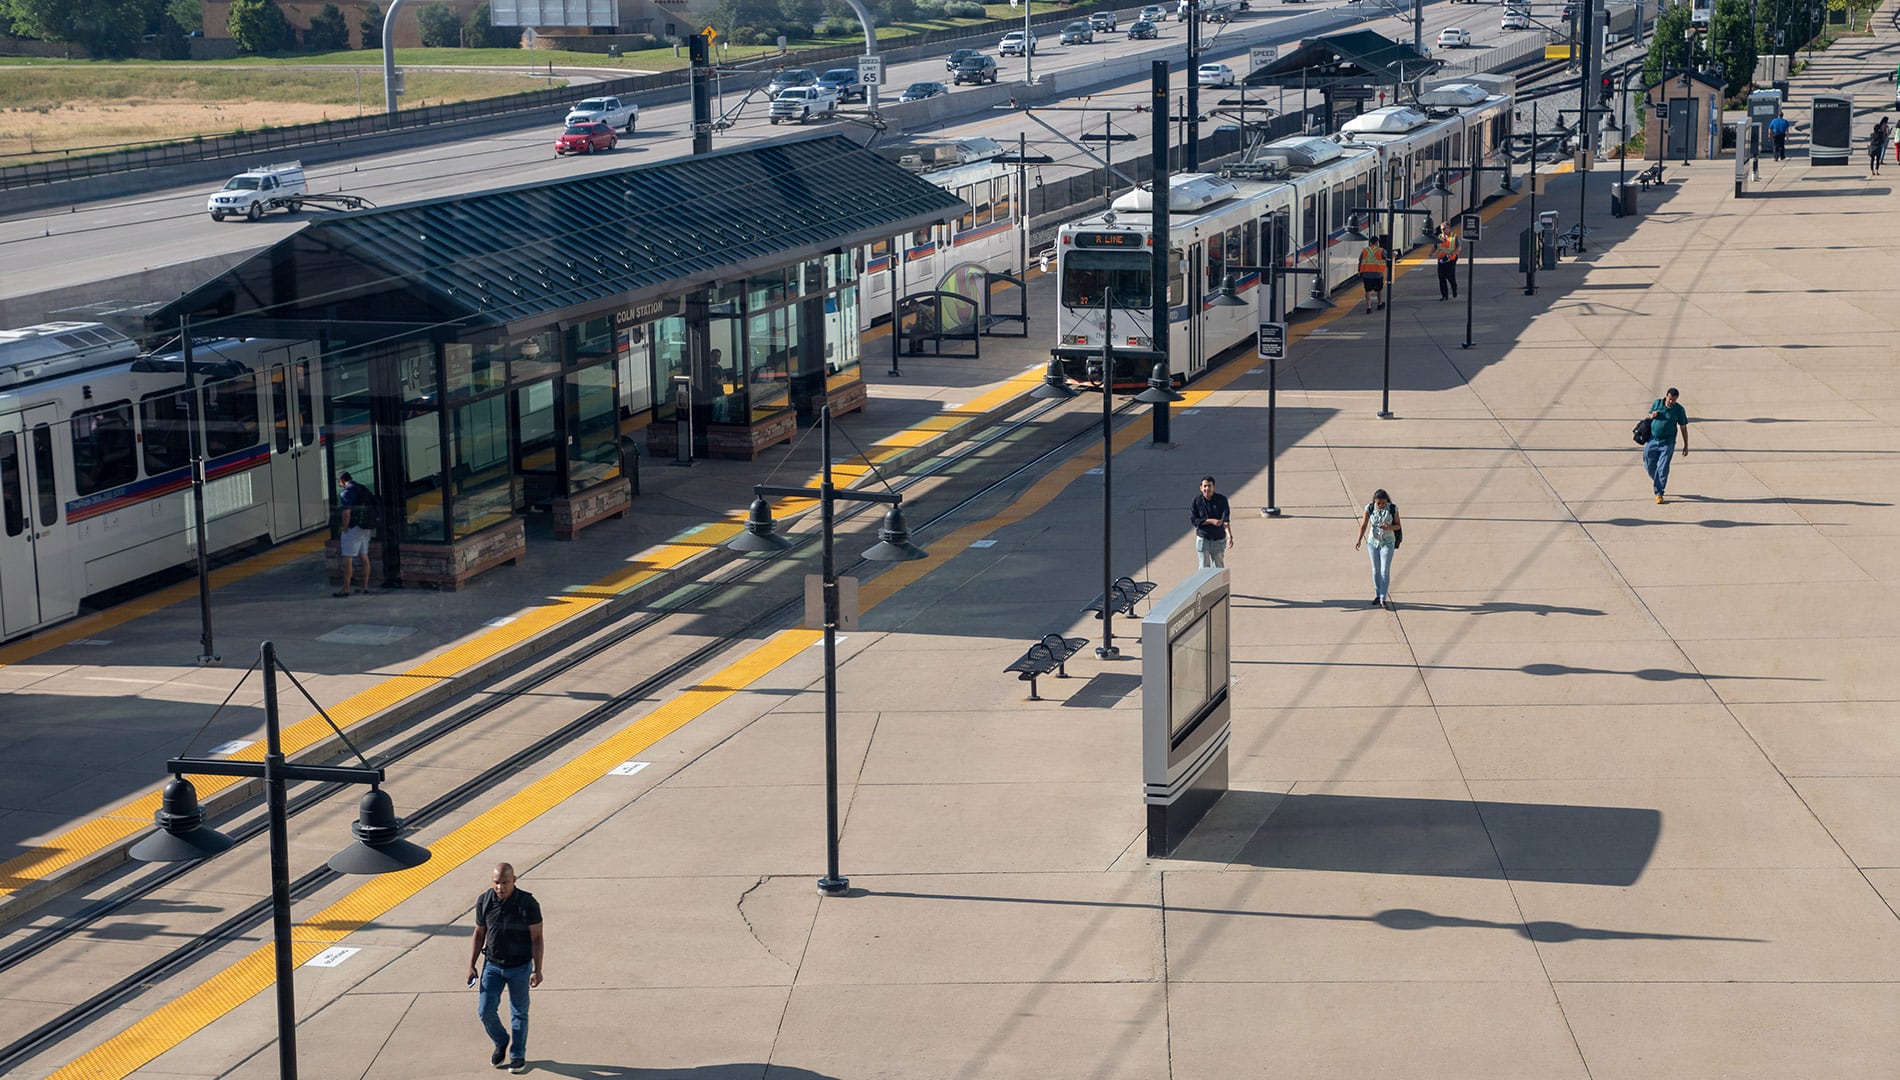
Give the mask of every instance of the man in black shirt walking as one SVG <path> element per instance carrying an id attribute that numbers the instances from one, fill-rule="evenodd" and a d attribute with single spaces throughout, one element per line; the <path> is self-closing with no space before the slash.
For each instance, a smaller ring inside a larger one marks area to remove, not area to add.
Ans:
<path id="1" fill-rule="evenodd" d="M 1190 514 L 1196 533 L 1196 547 L 1199 567 L 1224 567 L 1225 550 L 1234 546 L 1229 503 L 1224 496 L 1216 492 L 1214 478 L 1210 475 L 1200 478 L 1200 493 L 1193 501 Z"/>
<path id="2" fill-rule="evenodd" d="M 532 895 L 517 888 L 514 867 L 504 862 L 494 867 L 491 889 L 483 893 L 475 905 L 475 923 L 468 974 L 471 985 L 479 978 L 478 1014 L 494 1047 L 490 1064 L 519 1073 L 527 1072 L 525 1053 L 528 1029 L 530 987 L 539 987 L 543 978 L 543 922 L 540 907 Z M 502 987 L 506 986 L 511 1010 L 511 1028 L 503 1028 L 498 1015 Z M 478 957 L 486 960 L 478 973 Z"/>

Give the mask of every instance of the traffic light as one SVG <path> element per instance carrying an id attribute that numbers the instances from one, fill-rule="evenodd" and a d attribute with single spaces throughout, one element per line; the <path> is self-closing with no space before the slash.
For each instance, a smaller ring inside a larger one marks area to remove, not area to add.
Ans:
<path id="1" fill-rule="evenodd" d="M 1600 93 L 1599 104 L 1606 108 L 1610 106 L 1614 96 L 1612 76 L 1601 76 L 1600 83 Z"/>

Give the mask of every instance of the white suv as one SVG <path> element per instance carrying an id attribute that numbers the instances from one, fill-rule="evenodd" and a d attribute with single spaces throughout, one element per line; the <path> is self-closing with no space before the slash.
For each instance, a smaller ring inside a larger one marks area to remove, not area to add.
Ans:
<path id="1" fill-rule="evenodd" d="M 1025 31 L 1010 31 L 1001 40 L 998 47 L 999 54 L 1004 56 L 1023 55 L 1025 51 Z M 1028 33 L 1026 50 L 1029 56 L 1035 55 L 1037 39 L 1036 34 Z"/>

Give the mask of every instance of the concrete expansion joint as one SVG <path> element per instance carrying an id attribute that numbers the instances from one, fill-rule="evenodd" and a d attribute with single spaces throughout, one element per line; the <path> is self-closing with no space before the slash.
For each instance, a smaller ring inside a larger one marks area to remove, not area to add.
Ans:
<path id="1" fill-rule="evenodd" d="M 745 889 L 736 900 L 735 909 L 744 923 L 748 932 L 767 954 L 791 970 L 796 970 L 796 965 L 791 961 L 777 954 L 761 936 L 745 912 L 746 900 L 769 880 L 769 876 L 761 875 L 753 884 Z"/>

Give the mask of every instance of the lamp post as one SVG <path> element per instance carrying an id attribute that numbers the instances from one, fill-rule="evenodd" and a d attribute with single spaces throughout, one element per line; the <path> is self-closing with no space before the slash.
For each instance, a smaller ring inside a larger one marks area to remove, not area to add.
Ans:
<path id="1" fill-rule="evenodd" d="M 1391 198 L 1383 211 L 1387 217 L 1387 229 L 1384 246 L 1386 255 L 1385 298 L 1382 306 L 1385 311 L 1382 376 L 1382 400 L 1378 418 L 1389 419 L 1394 415 L 1390 409 L 1390 378 L 1392 323 L 1392 308 L 1395 298 L 1396 249 L 1394 245 L 1397 217 L 1419 215 L 1429 218 L 1430 210 L 1399 207 L 1397 198 Z M 1354 207 L 1347 213 L 1370 222 L 1370 215 L 1382 212 L 1376 208 Z M 1348 234 L 1359 240 L 1367 240 L 1367 235 L 1357 227 L 1351 227 Z"/>
<path id="2" fill-rule="evenodd" d="M 1526 278 L 1523 294 L 1529 296 L 1537 294 L 1536 279 L 1537 266 L 1540 259 L 1539 245 L 1540 237 L 1536 205 L 1538 189 L 1537 172 L 1539 141 L 1537 102 L 1531 101 L 1531 140 L 1529 158 L 1530 170 L 1528 180 L 1530 192 L 1529 210 L 1530 214 L 1529 240 L 1525 249 L 1529 252 L 1525 265 Z"/>
<path id="3" fill-rule="evenodd" d="M 220 658 L 215 652 L 208 565 L 209 541 L 205 508 L 206 466 L 203 439 L 203 401 L 197 381 L 193 347 L 188 317 L 180 317 L 180 332 L 186 398 L 189 409 L 188 441 L 191 466 L 192 518 L 196 552 L 195 564 L 199 598 L 201 629 L 201 649 L 196 662 L 205 666 L 217 664 Z"/>
<path id="4" fill-rule="evenodd" d="M 1290 275 L 1316 275 L 1316 289 L 1323 292 L 1323 269 L 1285 266 L 1285 257 L 1279 249 L 1283 237 L 1287 210 L 1275 210 L 1269 217 L 1271 240 L 1267 263 L 1263 266 L 1230 265 L 1211 303 L 1217 306 L 1245 306 L 1247 302 L 1238 297 L 1235 273 L 1260 273 L 1265 279 L 1267 305 L 1261 324 L 1282 323 L 1281 278 Z M 1280 515 L 1276 497 L 1277 415 L 1277 358 L 1266 357 L 1269 380 L 1266 459 L 1267 465 L 1267 494 L 1262 516 L 1275 517 Z"/>
<path id="5" fill-rule="evenodd" d="M 837 491 L 832 480 L 832 416 L 828 404 L 820 412 L 822 472 L 818 489 L 757 484 L 744 532 L 726 545 L 733 550 L 750 553 L 771 553 L 789 548 L 792 542 L 777 534 L 767 496 L 816 498 L 820 505 L 822 560 L 824 709 L 827 815 L 827 871 L 816 883 L 820 892 L 831 897 L 846 894 L 850 882 L 840 874 L 838 806 L 836 659 L 836 632 L 842 619 L 834 547 L 834 509 L 836 501 L 888 504 L 879 542 L 861 556 L 872 562 L 903 562 L 926 558 L 928 553 L 911 544 L 901 508 L 902 496 L 894 492 Z"/>
<path id="6" fill-rule="evenodd" d="M 358 841 L 328 861 L 332 869 L 345 874 L 380 874 L 413 868 L 429 861 L 430 850 L 400 838 L 401 826 L 389 795 L 381 789 L 385 771 L 379 768 L 288 765 L 282 749 L 276 687 L 276 656 L 272 642 L 261 645 L 266 725 L 266 753 L 262 762 L 183 757 L 166 762 L 173 779 L 167 783 L 154 821 L 160 830 L 130 848 L 130 857 L 142 861 L 188 861 L 215 855 L 234 846 L 232 838 L 202 825 L 204 814 L 188 774 L 244 777 L 264 780 L 267 804 L 280 1080 L 297 1080 L 295 996 L 287 836 L 287 782 L 291 780 L 370 785 L 359 806 L 359 819 L 351 828 Z"/>
<path id="7" fill-rule="evenodd" d="M 1101 379 L 1103 442 L 1102 452 L 1103 494 L 1102 506 L 1103 584 L 1101 617 L 1103 624 L 1102 644 L 1094 651 L 1102 659 L 1118 659 L 1121 653 L 1114 643 L 1112 627 L 1113 609 L 1112 533 L 1113 517 L 1112 479 L 1113 465 L 1113 408 L 1114 354 L 1112 322 L 1113 292 L 1105 287 L 1103 291 L 1104 329 L 1100 365 Z M 1030 393 L 1033 398 L 1044 400 L 1065 400 L 1077 396 L 1063 372 L 1060 359 L 1052 356 L 1042 384 Z M 1182 400 L 1182 396 L 1170 388 L 1165 364 L 1156 364 L 1148 389 L 1135 396 L 1135 400 L 1159 405 Z"/>

